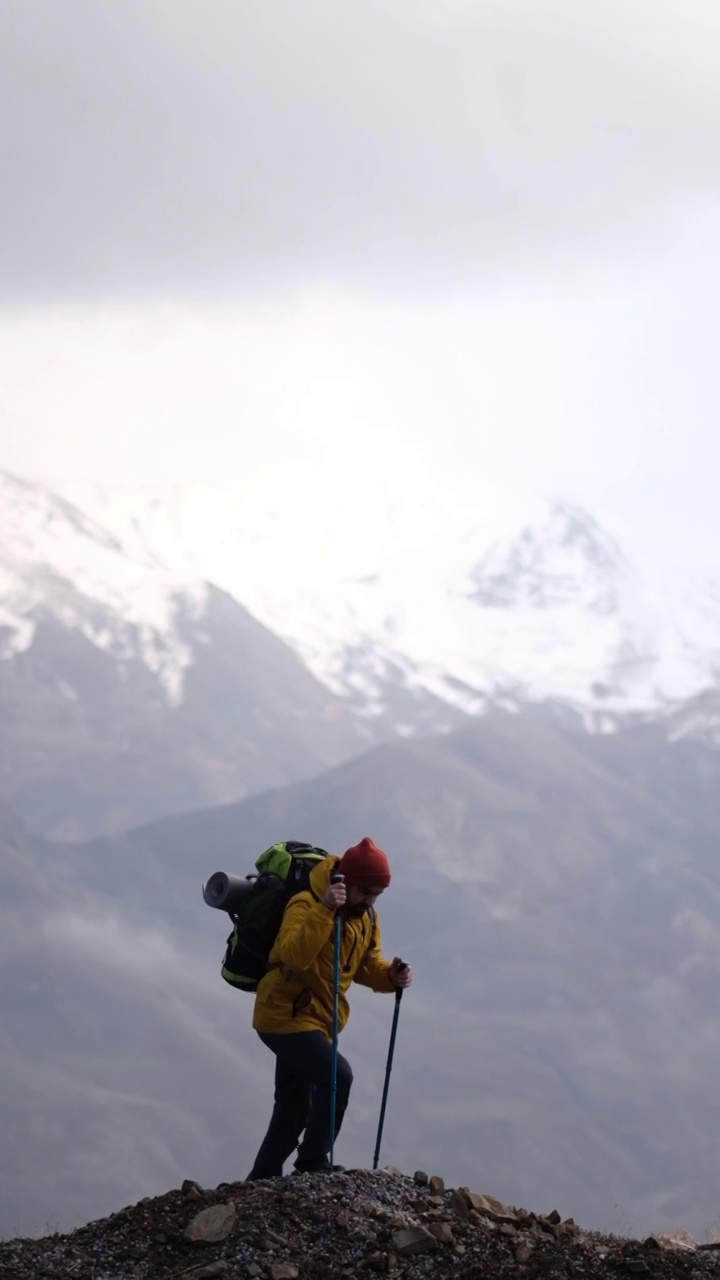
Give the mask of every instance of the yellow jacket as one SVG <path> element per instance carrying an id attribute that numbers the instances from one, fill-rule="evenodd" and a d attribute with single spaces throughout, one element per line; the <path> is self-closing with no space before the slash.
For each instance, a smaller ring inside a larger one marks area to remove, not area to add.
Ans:
<path id="1" fill-rule="evenodd" d="M 333 855 L 325 859 L 314 868 L 309 877 L 309 889 L 294 896 L 289 902 L 269 958 L 270 969 L 258 985 L 252 1025 L 257 1031 L 269 1034 L 322 1030 L 330 1040 L 332 1035 L 334 964 L 334 913 L 323 903 L 323 897 L 340 858 Z M 346 1025 L 350 1011 L 345 993 L 353 980 L 378 992 L 392 992 L 396 989 L 390 979 L 390 962 L 382 958 L 380 924 L 376 913 L 344 919 L 341 946 L 338 1030 Z"/>

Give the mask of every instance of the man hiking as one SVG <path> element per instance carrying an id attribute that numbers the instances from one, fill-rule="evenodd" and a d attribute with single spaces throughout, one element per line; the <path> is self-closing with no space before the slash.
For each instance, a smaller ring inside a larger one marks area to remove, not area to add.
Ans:
<path id="1" fill-rule="evenodd" d="M 270 969 L 258 985 L 252 1026 L 276 1058 L 274 1108 L 269 1126 L 247 1180 L 282 1177 L 284 1161 L 298 1148 L 295 1169 L 299 1172 L 331 1171 L 327 1153 L 331 1148 L 331 1093 L 333 1048 L 334 972 L 334 926 L 337 912 L 342 920 L 339 972 L 338 1032 L 345 1026 L 350 1013 L 346 993 L 353 980 L 379 992 L 392 993 L 411 984 L 413 971 L 396 956 L 391 962 L 382 957 L 380 923 L 374 904 L 392 880 L 387 855 L 368 837 L 348 849 L 343 856 L 329 855 L 310 872 L 309 888 L 295 895 L 289 902 L 269 958 Z M 349 1062 L 338 1053 L 336 1070 L 335 1135 L 340 1131 L 353 1079 Z M 345 881 L 332 883 L 336 875 L 342 875 Z"/>

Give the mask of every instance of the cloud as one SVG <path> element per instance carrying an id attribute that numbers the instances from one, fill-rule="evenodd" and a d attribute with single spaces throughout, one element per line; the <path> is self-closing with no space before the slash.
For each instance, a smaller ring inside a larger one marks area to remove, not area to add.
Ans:
<path id="1" fill-rule="evenodd" d="M 77 297 L 236 296 L 321 278 L 386 289 L 453 285 L 474 272 L 486 273 L 664 239 L 687 206 L 717 198 L 720 160 L 715 127 L 720 101 L 717 44 L 720 16 L 712 0 L 691 0 L 683 6 L 646 0 L 581 7 L 569 0 L 505 0 L 497 4 L 427 0 L 275 1 L 124 0 L 123 5 L 99 5 L 93 0 L 38 0 L 33 5 L 5 4 L 0 17 L 0 149 L 5 158 L 0 234 L 0 269 L 8 301 Z"/>
<path id="2" fill-rule="evenodd" d="M 5 160 L 0 225 L 0 339 L 5 438 L 0 441 L 0 465 L 49 483 L 178 484 L 229 480 L 250 492 L 273 491 L 304 466 L 327 494 L 394 481 L 418 496 L 440 484 L 472 496 L 480 479 L 556 494 L 664 531 L 669 513 L 717 526 L 714 315 L 720 268 L 716 242 L 720 155 L 720 9 L 710 0 L 611 0 L 600 8 L 564 0 L 343 0 L 207 0 L 127 0 L 112 6 L 86 0 L 0 7 L 0 148 Z"/>
<path id="3" fill-rule="evenodd" d="M 48 940 L 54 938 L 60 943 L 86 954 L 93 961 L 136 977 L 155 975 L 157 979 L 167 978 L 177 967 L 181 957 L 168 935 L 164 931 L 133 926 L 126 921 L 105 911 L 94 910 L 91 914 L 65 909 L 59 913 L 53 912 L 40 922 L 39 929 Z"/>
<path id="4" fill-rule="evenodd" d="M 219 963 L 225 936 L 220 935 L 212 954 L 181 944 L 173 938 L 167 927 L 141 925 L 96 904 L 92 912 L 68 909 L 55 910 L 37 920 L 36 934 L 56 949 L 59 963 L 76 958 L 97 980 L 97 993 L 119 997 L 122 991 L 131 990 L 139 1008 L 156 1009 L 165 1024 L 186 1030 L 213 1055 L 216 1061 L 234 1065 L 238 1062 L 238 1047 L 232 1036 L 226 1034 L 227 1009 L 236 1007 L 228 997 L 232 995 L 219 977 Z M 247 1002 L 246 1015 L 250 1012 L 251 1002 Z"/>
<path id="5" fill-rule="evenodd" d="M 693 560 L 713 554 L 718 519 L 715 475 L 720 465 L 720 437 L 715 428 L 715 374 L 718 344 L 713 323 L 720 268 L 712 227 L 703 241 L 664 263 L 576 274 L 572 284 L 542 290 L 518 286 L 493 299 L 469 295 L 420 307 L 403 300 L 354 298 L 319 289 L 292 304 L 205 310 L 163 307 L 56 309 L 0 320 L 0 359 L 5 435 L 0 441 L 0 466 L 68 492 L 81 506 L 94 499 L 83 491 L 89 483 L 130 491 L 158 486 L 173 503 L 186 486 L 229 485 L 259 516 L 282 492 L 292 506 L 299 495 L 319 510 L 358 514 L 369 495 L 422 508 L 439 489 L 468 504 L 501 494 L 504 502 L 556 495 L 589 506 L 623 541 L 633 529 L 653 546 L 680 538 L 679 524 L 688 528 Z M 358 531 L 358 545 L 374 541 L 373 528 Z"/>

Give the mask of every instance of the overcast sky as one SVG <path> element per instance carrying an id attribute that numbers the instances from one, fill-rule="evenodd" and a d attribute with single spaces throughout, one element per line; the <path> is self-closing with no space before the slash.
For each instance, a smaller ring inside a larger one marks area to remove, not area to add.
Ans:
<path id="1" fill-rule="evenodd" d="M 59 485 L 87 479 L 128 484 L 264 477 L 302 457 L 337 487 L 404 466 L 467 495 L 480 476 L 568 497 L 651 530 L 674 524 L 720 531 L 720 436 L 716 424 L 720 279 L 720 7 L 715 0 L 208 0 L 0 0 L 0 396 L 0 466 Z"/>

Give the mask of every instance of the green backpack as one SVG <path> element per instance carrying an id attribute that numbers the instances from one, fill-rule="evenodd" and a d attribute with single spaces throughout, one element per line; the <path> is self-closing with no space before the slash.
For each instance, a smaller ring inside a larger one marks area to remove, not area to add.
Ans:
<path id="1" fill-rule="evenodd" d="M 261 979 L 268 970 L 268 957 L 278 932 L 286 905 L 295 894 L 307 889 L 310 873 L 317 864 L 329 855 L 326 850 L 300 841 L 285 841 L 273 845 L 258 857 L 255 864 L 258 874 L 245 877 L 251 884 L 234 911 L 229 911 L 234 927 L 228 938 L 221 973 L 224 980 L 237 990 L 255 992 Z"/>

